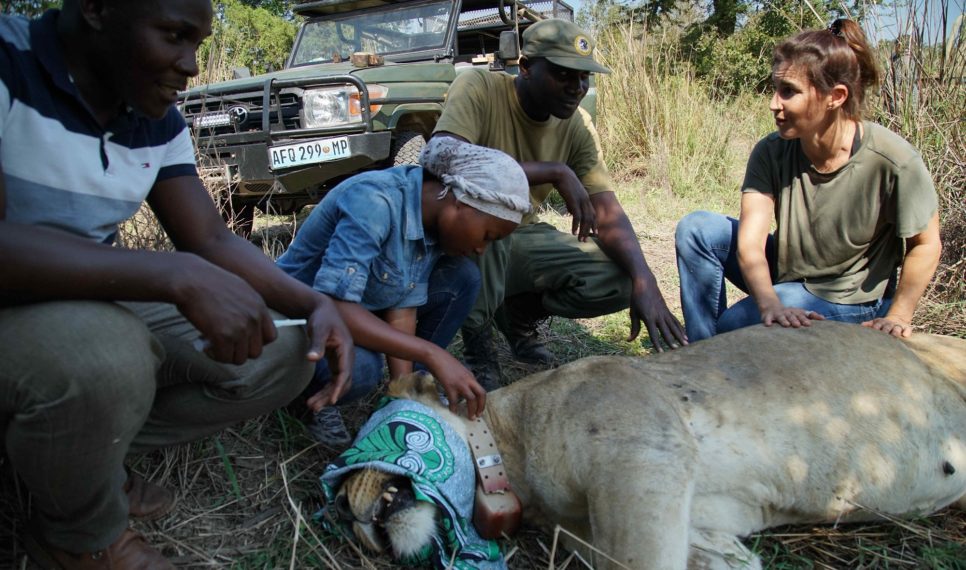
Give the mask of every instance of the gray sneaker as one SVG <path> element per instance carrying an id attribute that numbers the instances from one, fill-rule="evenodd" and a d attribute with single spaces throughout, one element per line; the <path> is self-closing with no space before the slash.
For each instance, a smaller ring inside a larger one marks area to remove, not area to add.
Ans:
<path id="1" fill-rule="evenodd" d="M 337 407 L 325 407 L 314 415 L 306 426 L 308 433 L 312 439 L 329 447 L 340 448 L 348 446 L 352 441 L 352 437 L 344 423 L 341 413 Z"/>

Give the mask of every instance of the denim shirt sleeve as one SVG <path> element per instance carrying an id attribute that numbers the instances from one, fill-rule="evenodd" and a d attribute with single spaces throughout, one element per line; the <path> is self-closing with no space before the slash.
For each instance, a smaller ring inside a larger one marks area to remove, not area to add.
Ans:
<path id="1" fill-rule="evenodd" d="M 424 283 L 418 285 L 399 303 L 397 308 L 417 308 L 426 304 L 428 300 L 428 285 Z"/>
<path id="2" fill-rule="evenodd" d="M 375 188 L 357 188 L 350 192 L 343 193 L 338 198 L 337 205 L 339 220 L 324 255 L 322 263 L 314 279 L 313 288 L 341 300 L 361 303 L 366 287 L 372 262 L 379 254 L 392 226 L 393 208 L 386 196 Z"/>

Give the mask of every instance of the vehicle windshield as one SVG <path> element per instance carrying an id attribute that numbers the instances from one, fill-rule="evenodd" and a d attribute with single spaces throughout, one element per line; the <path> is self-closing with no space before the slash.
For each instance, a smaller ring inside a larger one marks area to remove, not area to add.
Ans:
<path id="1" fill-rule="evenodd" d="M 453 2 L 426 3 L 383 11 L 367 11 L 315 19 L 307 22 L 302 32 L 292 60 L 292 66 L 320 63 L 346 61 L 353 52 L 367 52 L 385 56 L 394 54 L 442 48 L 446 39 Z"/>

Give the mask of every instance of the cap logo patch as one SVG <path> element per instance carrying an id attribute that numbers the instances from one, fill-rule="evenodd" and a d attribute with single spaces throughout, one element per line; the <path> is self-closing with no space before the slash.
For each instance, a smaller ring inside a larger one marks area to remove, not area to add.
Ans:
<path id="1" fill-rule="evenodd" d="M 577 35 L 574 41 L 574 47 L 577 53 L 582 56 L 588 56 L 592 51 L 591 45 L 589 40 L 585 35 Z"/>

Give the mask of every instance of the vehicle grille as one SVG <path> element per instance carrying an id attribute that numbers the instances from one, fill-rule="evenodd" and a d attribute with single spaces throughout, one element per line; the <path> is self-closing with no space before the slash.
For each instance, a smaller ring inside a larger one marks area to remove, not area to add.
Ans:
<path id="1" fill-rule="evenodd" d="M 264 110 L 262 92 L 233 95 L 211 95 L 186 101 L 181 107 L 182 113 L 189 127 L 193 129 L 198 136 L 204 136 L 261 131 Z M 295 93 L 281 93 L 273 96 L 271 106 L 268 111 L 270 115 L 270 131 L 299 128 L 301 101 Z M 229 121 L 224 125 L 226 113 Z"/>

